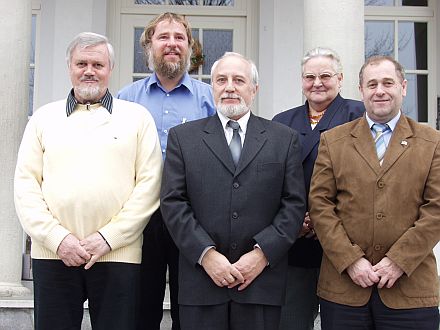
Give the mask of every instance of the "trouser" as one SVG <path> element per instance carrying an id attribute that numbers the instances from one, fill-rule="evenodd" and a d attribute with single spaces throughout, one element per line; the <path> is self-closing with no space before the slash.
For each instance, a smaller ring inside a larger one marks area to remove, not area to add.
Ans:
<path id="1" fill-rule="evenodd" d="M 289 266 L 287 275 L 286 298 L 285 303 L 281 310 L 280 330 L 312 330 L 314 327 L 314 321 L 318 314 L 319 300 L 316 294 L 317 288 L 317 283 L 319 275 L 319 268 L 308 268 Z"/>
<path id="2" fill-rule="evenodd" d="M 320 300 L 321 308 L 321 329 L 324 330 L 439 330 L 439 312 L 438 307 L 419 308 L 407 309 L 392 309 L 383 304 L 376 288 L 375 288 L 368 303 L 364 306 L 356 307 L 338 304 L 322 299 Z"/>
<path id="3" fill-rule="evenodd" d="M 198 306 L 180 305 L 180 317 L 182 330 L 194 330 L 198 329 L 209 330 L 278 330 L 281 308 L 280 306 L 275 306 L 252 304 L 242 304 L 231 301 L 226 303 L 218 305 Z"/>
<path id="4" fill-rule="evenodd" d="M 170 235 L 163 221 L 159 208 L 152 216 L 143 233 L 142 261 L 141 266 L 140 293 L 140 306 L 137 330 L 160 330 L 160 325 L 163 315 L 163 303 L 165 294 L 167 265 L 168 267 L 171 308 L 172 330 L 179 330 L 178 287 L 178 266 L 179 252 Z"/>
<path id="5" fill-rule="evenodd" d="M 80 330 L 84 311 L 83 304 L 88 299 L 89 312 L 93 330 L 123 330 L 135 329 L 135 324 L 139 286 L 139 265 L 135 264 L 112 262 L 97 262 L 89 270 L 85 270 L 84 266 L 74 267 L 67 267 L 61 260 L 32 259 L 34 286 L 34 321 L 36 330 L 58 330 L 65 329 Z"/>

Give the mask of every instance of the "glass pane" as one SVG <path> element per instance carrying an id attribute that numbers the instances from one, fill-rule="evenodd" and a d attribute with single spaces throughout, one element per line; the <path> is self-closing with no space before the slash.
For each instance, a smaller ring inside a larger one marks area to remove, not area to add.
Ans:
<path id="1" fill-rule="evenodd" d="M 199 40 L 199 29 L 192 29 L 191 32 L 192 36 L 194 40 Z"/>
<path id="2" fill-rule="evenodd" d="M 427 7 L 428 5 L 428 0 L 398 0 L 398 6 L 418 6 Z"/>
<path id="3" fill-rule="evenodd" d="M 144 30 L 144 28 L 135 28 L 134 31 L 134 58 L 133 67 L 134 73 L 146 73 L 151 72 L 146 64 L 146 60 L 144 54 L 143 48 L 141 46 L 139 42 L 141 36 Z"/>
<path id="4" fill-rule="evenodd" d="M 405 69 L 414 69 L 427 70 L 427 23 L 403 22 L 399 22 L 398 25 L 399 34 L 398 45 L 399 62 L 403 65 Z"/>
<path id="5" fill-rule="evenodd" d="M 35 63 L 35 49 L 36 31 L 36 15 L 32 15 L 31 26 L 31 40 L 30 59 L 30 63 L 33 64 Z"/>
<path id="6" fill-rule="evenodd" d="M 154 4 L 158 5 L 165 4 L 165 0 L 134 0 L 134 3 L 137 4 Z"/>
<path id="7" fill-rule="evenodd" d="M 427 75 L 406 74 L 406 78 L 408 82 L 407 90 L 407 94 L 403 101 L 402 112 L 406 115 L 420 122 L 428 122 L 428 84 Z"/>
<path id="8" fill-rule="evenodd" d="M 203 5 L 206 6 L 234 6 L 234 0 L 203 0 Z"/>
<path id="9" fill-rule="evenodd" d="M 367 6 L 394 6 L 394 0 L 364 0 L 364 5 Z"/>
<path id="10" fill-rule="evenodd" d="M 172 5 L 198 5 L 198 0 L 169 0 L 169 4 Z"/>
<path id="11" fill-rule="evenodd" d="M 192 35 L 194 42 L 192 50 L 191 63 L 191 65 L 189 71 L 190 74 L 197 74 L 200 65 L 203 65 L 204 60 L 204 56 L 202 47 L 199 38 L 199 29 L 192 29 Z"/>
<path id="12" fill-rule="evenodd" d="M 28 108 L 28 116 L 31 116 L 33 112 L 33 104 L 34 86 L 34 68 L 30 68 L 29 77 L 29 98 L 28 103 L 29 101 Z"/>
<path id="13" fill-rule="evenodd" d="M 233 30 L 221 30 L 207 29 L 203 31 L 203 54 L 205 55 L 204 60 L 203 70 L 203 74 L 210 74 L 211 67 L 216 60 L 223 55 L 226 51 L 232 51 L 233 41 Z"/>
<path id="14" fill-rule="evenodd" d="M 211 84 L 211 79 L 209 78 L 203 78 L 202 81 L 208 84 Z"/>
<path id="15" fill-rule="evenodd" d="M 383 55 L 394 56 L 394 23 L 391 21 L 365 21 L 365 58 L 375 55 Z"/>

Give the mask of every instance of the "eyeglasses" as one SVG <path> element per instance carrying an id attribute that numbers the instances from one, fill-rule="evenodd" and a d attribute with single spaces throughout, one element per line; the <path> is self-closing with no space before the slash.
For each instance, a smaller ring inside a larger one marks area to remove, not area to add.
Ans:
<path id="1" fill-rule="evenodd" d="M 316 80 L 317 76 L 322 83 L 326 83 L 330 81 L 331 78 L 338 74 L 339 73 L 329 73 L 325 72 L 317 75 L 309 73 L 303 74 L 303 76 L 302 77 L 305 82 L 310 83 L 312 83 Z"/>

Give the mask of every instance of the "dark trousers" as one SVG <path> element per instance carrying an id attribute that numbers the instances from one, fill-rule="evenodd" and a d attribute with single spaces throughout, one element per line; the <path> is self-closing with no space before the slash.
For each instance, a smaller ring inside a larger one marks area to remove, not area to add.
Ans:
<path id="1" fill-rule="evenodd" d="M 84 270 L 83 266 L 77 267 L 66 267 L 62 261 L 56 260 L 32 259 L 34 286 L 34 321 L 36 330 L 59 330 L 63 329 L 70 330 L 80 330 L 83 316 L 83 304 L 88 299 L 91 322 L 93 330 L 106 330 L 135 329 L 135 323 L 139 285 L 139 275 L 140 267 L 136 264 L 109 262 L 95 263 L 90 270 Z"/>
<path id="2" fill-rule="evenodd" d="M 391 309 L 383 304 L 376 289 L 374 289 L 371 297 L 368 303 L 364 306 L 356 307 L 338 304 L 322 299 L 320 300 L 321 308 L 321 326 L 322 330 L 439 330 L 439 311 L 437 307 L 406 309 Z"/>
<path id="3" fill-rule="evenodd" d="M 278 330 L 281 310 L 281 306 L 275 306 L 251 304 L 242 304 L 231 301 L 227 303 L 218 305 L 198 306 L 180 305 L 181 326 L 183 330 L 194 330 L 198 329 L 209 330 Z"/>
<path id="4" fill-rule="evenodd" d="M 141 266 L 140 295 L 140 308 L 137 330 L 159 330 L 161 321 L 163 316 L 163 306 L 166 284 L 166 273 L 168 265 L 171 308 L 172 330 L 180 330 L 178 302 L 178 266 L 179 252 L 170 235 L 163 221 L 159 208 L 152 216 L 143 233 L 142 261 Z"/>

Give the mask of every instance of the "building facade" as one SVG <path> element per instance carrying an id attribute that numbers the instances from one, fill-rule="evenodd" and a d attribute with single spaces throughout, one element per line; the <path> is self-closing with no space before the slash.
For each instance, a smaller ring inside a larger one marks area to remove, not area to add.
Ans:
<path id="1" fill-rule="evenodd" d="M 122 87 L 148 74 L 138 39 L 148 21 L 154 16 L 166 10 L 186 14 L 193 28 L 193 34 L 198 43 L 198 56 L 190 74 L 208 83 L 211 64 L 226 51 L 240 52 L 253 59 L 257 64 L 260 74 L 260 92 L 254 111 L 263 117 L 272 118 L 275 114 L 304 102 L 301 90 L 301 61 L 304 51 L 317 46 L 331 47 L 340 54 L 344 68 L 343 96 L 358 99 L 358 71 L 366 56 L 379 53 L 394 56 L 407 68 L 409 88 L 403 111 L 412 117 L 433 127 L 437 127 L 440 89 L 438 60 L 440 29 L 439 15 L 440 7 L 435 0 L 195 0 L 19 0 L 11 2 L 3 1 L 1 5 L 4 28 L 0 31 L 2 84 L 0 102 L 1 147 L 0 200 L 0 259 L 5 267 L 0 267 L 0 297 L 21 297 L 30 293 L 22 284 L 22 256 L 26 251 L 26 241 L 16 217 L 13 202 L 13 175 L 18 147 L 28 116 L 41 105 L 66 97 L 71 87 L 66 67 L 65 50 L 71 39 L 79 32 L 90 31 L 108 36 L 116 51 L 116 63 L 111 82 L 111 92 L 115 93 Z M 440 257 L 440 247 L 436 254 Z"/>

